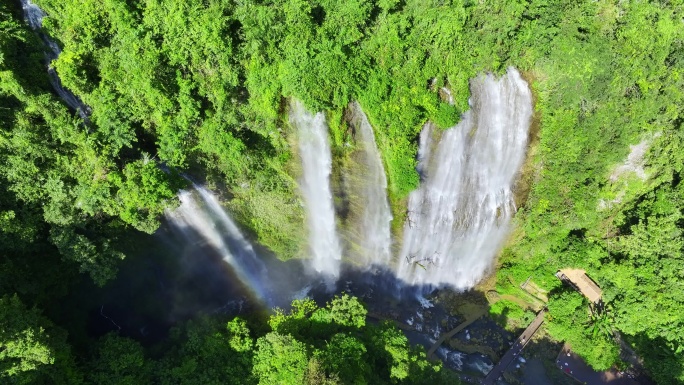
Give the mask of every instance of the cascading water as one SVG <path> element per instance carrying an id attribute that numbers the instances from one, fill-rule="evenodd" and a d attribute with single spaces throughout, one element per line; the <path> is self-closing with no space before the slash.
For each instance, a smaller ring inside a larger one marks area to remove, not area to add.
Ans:
<path id="1" fill-rule="evenodd" d="M 209 191 L 202 187 L 195 185 L 193 191 L 181 190 L 179 194 L 181 205 L 175 210 L 167 213 L 170 223 L 190 242 L 206 242 L 214 249 L 219 252 L 224 261 L 230 265 L 244 285 L 252 289 L 259 298 L 270 305 L 272 292 L 267 286 L 269 282 L 265 265 L 257 256 L 252 246 L 244 237 L 236 225 L 223 209 L 215 196 Z"/>
<path id="2" fill-rule="evenodd" d="M 34 4 L 29 0 L 21 0 L 22 8 L 27 22 L 32 29 L 36 30 L 42 28 L 42 20 L 45 15 L 43 11 L 38 6 Z"/>
<path id="3" fill-rule="evenodd" d="M 358 239 L 359 253 L 365 262 L 381 265 L 387 265 L 391 257 L 391 241 L 390 224 L 392 217 L 387 197 L 387 182 L 385 172 L 375 139 L 373 129 L 357 101 L 350 104 L 351 121 L 356 131 L 356 141 L 360 150 L 356 161 L 357 165 L 354 177 L 352 194 L 354 195 L 353 203 L 359 206 L 358 210 L 352 210 L 361 212 L 353 230 L 354 238 Z"/>
<path id="4" fill-rule="evenodd" d="M 22 7 L 26 21 L 33 30 L 37 31 L 40 36 L 50 51 L 45 53 L 45 58 L 48 65 L 48 77 L 53 87 L 62 100 L 70 107 L 78 112 L 80 117 L 87 122 L 91 111 L 82 101 L 71 92 L 63 87 L 60 79 L 53 67 L 51 66 L 51 62 L 56 59 L 60 55 L 61 50 L 57 44 L 47 36 L 39 30 L 42 28 L 42 20 L 46 14 L 36 5 L 29 0 L 21 0 Z"/>
<path id="5" fill-rule="evenodd" d="M 423 126 L 423 128 L 419 136 L 419 146 L 417 156 L 418 163 L 417 168 L 418 173 L 420 174 L 421 180 L 424 180 L 426 176 L 427 159 L 429 159 L 431 151 L 433 130 L 433 125 L 430 121 Z"/>
<path id="6" fill-rule="evenodd" d="M 508 223 L 515 211 L 512 189 L 516 174 L 523 163 L 527 142 L 527 135 L 532 113 L 532 98 L 526 83 L 515 69 L 510 68 L 505 76 L 497 80 L 493 75 L 481 76 L 472 81 L 471 109 L 464 114 L 460 123 L 442 133 L 439 143 L 431 150 L 432 130 L 428 124 L 421 135 L 419 170 L 423 175 L 423 181 L 419 189 L 410 194 L 407 220 L 405 224 L 402 249 L 396 270 L 398 277 L 409 284 L 434 285 L 450 285 L 458 289 L 465 289 L 473 286 L 490 266 L 507 233 Z"/>
<path id="7" fill-rule="evenodd" d="M 328 138 L 328 130 L 324 114 L 320 112 L 314 115 L 308 112 L 300 101 L 293 101 L 290 110 L 290 123 L 297 129 L 299 153 L 302 160 L 303 175 L 300 180 L 300 189 L 303 196 L 306 210 L 309 233 L 309 243 L 313 269 L 331 280 L 335 280 L 339 275 L 342 254 L 340 242 L 336 230 L 335 214 L 330 184 L 330 179 L 332 164 L 331 153 Z"/>

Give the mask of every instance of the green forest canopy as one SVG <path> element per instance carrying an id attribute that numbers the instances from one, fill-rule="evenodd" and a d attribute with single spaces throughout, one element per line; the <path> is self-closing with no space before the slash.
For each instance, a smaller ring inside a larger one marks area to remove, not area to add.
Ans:
<path id="1" fill-rule="evenodd" d="M 329 112 L 334 147 L 341 148 L 349 138 L 339 117 L 350 100 L 359 100 L 373 125 L 387 174 L 396 221 L 402 221 L 402 202 L 419 181 L 415 168 L 416 136 L 426 119 L 448 128 L 468 106 L 468 81 L 482 71 L 502 73 L 508 65 L 518 67 L 529 81 L 536 97 L 535 133 L 523 179 L 530 191 L 516 218 L 516 235 L 501 257 L 497 277 L 500 291 L 529 277 L 554 294 L 550 297 L 550 334 L 573 344 L 595 367 L 605 368 L 617 358 L 616 346 L 609 337 L 591 332 L 583 303 L 562 289 L 552 274 L 561 266 L 583 268 L 603 287 L 608 323 L 635 347 L 656 380 L 664 384 L 684 381 L 684 188 L 680 182 L 684 160 L 682 113 L 684 106 L 684 6 L 681 1 L 644 2 L 580 1 L 397 1 L 207 0 L 36 0 L 48 14 L 43 27 L 64 50 L 53 65 L 65 85 L 93 109 L 87 125 L 55 96 L 45 74 L 43 41 L 24 24 L 18 2 L 0 4 L 0 240 L 0 292 L 3 311 L 25 314 L 31 335 L 4 335 L 0 344 L 29 338 L 25 361 L 2 368 L 4 376 L 57 362 L 65 343 L 57 332 L 42 338 L 39 325 L 50 323 L 32 309 L 65 294 L 76 271 L 84 272 L 101 284 L 114 277 L 123 254 L 117 244 L 128 231 L 155 232 L 164 209 L 175 206 L 175 192 L 184 184 L 177 171 L 189 171 L 231 191 L 230 209 L 258 240 L 284 259 L 302 255 L 302 214 L 296 192 L 297 167 L 284 114 L 288 97 L 300 98 L 310 109 Z M 648 146 L 643 162 L 646 178 L 630 173 L 610 177 L 635 144 L 645 140 Z M 455 97 L 455 106 L 443 102 L 435 90 L 448 85 Z M 64 377 L 75 370 L 69 362 L 59 366 Z M 115 348 L 121 344 L 112 337 L 103 341 Z M 3 321 L 3 332 L 14 327 Z"/>

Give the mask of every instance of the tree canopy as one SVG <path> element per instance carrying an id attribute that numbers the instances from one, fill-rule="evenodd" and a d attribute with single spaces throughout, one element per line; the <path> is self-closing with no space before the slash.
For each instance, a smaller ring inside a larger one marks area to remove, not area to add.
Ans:
<path id="1" fill-rule="evenodd" d="M 3 316 L 0 375 L 18 381 L 77 381 L 62 334 L 36 309 L 62 297 L 80 272 L 102 285 L 116 276 L 127 233 L 157 231 L 162 213 L 176 205 L 176 192 L 188 183 L 180 175 L 187 172 L 226 192 L 228 209 L 252 237 L 284 260 L 305 255 L 304 215 L 296 186 L 300 171 L 292 131 L 285 116 L 288 98 L 300 99 L 310 110 L 327 112 L 335 157 L 342 157 L 354 143 L 352 129 L 343 122 L 347 103 L 357 100 L 372 123 L 386 173 L 395 229 L 404 223 L 407 195 L 421 183 L 416 167 L 417 135 L 428 120 L 443 128 L 451 127 L 468 107 L 470 79 L 482 72 L 502 73 L 510 65 L 519 69 L 534 91 L 535 107 L 528 157 L 517 184 L 515 230 L 498 263 L 497 290 L 504 292 L 530 278 L 549 293 L 550 335 L 573 343 L 593 367 L 606 368 L 618 361 L 615 339 L 599 330 L 618 332 L 639 353 L 656 381 L 666 384 L 684 382 L 684 241 L 683 133 L 684 79 L 684 5 L 681 0 L 648 2 L 533 0 L 476 2 L 455 0 L 204 0 L 35 0 L 46 12 L 41 31 L 32 31 L 23 19 L 19 2 L 0 3 L 0 294 Z M 158 381 L 210 383 L 229 375 L 250 382 L 373 383 L 377 381 L 419 382 L 414 374 L 443 375 L 408 347 L 401 333 L 387 326 L 366 325 L 359 303 L 339 298 L 321 310 L 309 302 L 296 303 L 292 312 L 277 313 L 269 322 L 271 332 L 255 334 L 240 320 L 219 331 L 211 321 L 193 321 L 177 331 L 177 346 L 150 368 L 148 353 L 134 341 L 105 336 L 92 357 L 85 381 L 146 382 L 158 366 L 171 369 Z M 605 313 L 591 318 L 582 299 L 562 287 L 552 273 L 566 267 L 585 269 L 604 291 Z M 68 108 L 52 88 L 46 66 L 92 111 L 86 120 Z M 62 50 L 57 59 L 46 63 L 47 38 Z M 219 356 L 235 364 L 216 369 Z M 347 357 L 347 367 L 332 357 Z"/>

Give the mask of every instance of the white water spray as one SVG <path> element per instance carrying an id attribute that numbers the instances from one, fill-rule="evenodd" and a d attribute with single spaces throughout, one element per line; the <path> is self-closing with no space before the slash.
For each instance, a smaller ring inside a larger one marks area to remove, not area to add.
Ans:
<path id="1" fill-rule="evenodd" d="M 313 270 L 335 281 L 339 275 L 342 251 L 336 230 L 336 225 L 333 201 L 330 185 L 330 179 L 332 163 L 330 147 L 328 139 L 328 130 L 324 114 L 320 112 L 314 115 L 308 112 L 300 101 L 292 101 L 289 118 L 291 124 L 297 129 L 299 152 L 302 161 L 303 173 L 300 183 L 300 189 L 303 196 L 306 210 L 309 233 L 309 243 Z"/>
<path id="2" fill-rule="evenodd" d="M 430 121 L 423 126 L 423 128 L 419 136 L 419 144 L 417 156 L 418 163 L 417 168 L 418 174 L 419 172 L 422 181 L 425 177 L 427 172 L 428 160 L 431 154 L 432 139 L 433 129 L 433 125 Z"/>
<path id="3" fill-rule="evenodd" d="M 253 290 L 258 297 L 268 303 L 272 299 L 266 286 L 269 282 L 265 265 L 257 256 L 252 246 L 244 237 L 236 225 L 223 209 L 218 200 L 212 193 L 200 186 L 195 186 L 193 191 L 181 190 L 179 194 L 181 205 L 176 210 L 166 213 L 169 220 L 186 238 L 190 242 L 206 242 L 221 255 L 224 261 L 232 267 L 238 277 L 245 285 Z"/>
<path id="4" fill-rule="evenodd" d="M 377 146 L 373 130 L 366 116 L 357 102 L 350 104 L 351 119 L 356 129 L 356 141 L 360 148 L 359 171 L 353 184 L 358 187 L 351 193 L 360 197 L 354 202 L 360 204 L 362 212 L 359 222 L 355 227 L 354 232 L 359 241 L 362 255 L 367 262 L 382 265 L 387 265 L 391 257 L 391 239 L 390 224 L 392 217 L 387 197 L 387 182 L 384 167 Z"/>
<path id="5" fill-rule="evenodd" d="M 507 234 L 509 220 L 516 211 L 512 189 L 516 174 L 522 165 L 527 144 L 527 135 L 532 113 L 531 94 L 526 83 L 515 69 L 510 68 L 505 76 L 498 80 L 492 75 L 480 76 L 471 82 L 472 94 L 471 109 L 464 114 L 459 124 L 445 131 L 435 149 L 431 151 L 432 129 L 427 125 L 420 137 L 419 168 L 424 177 L 421 187 L 410 194 L 401 255 L 396 269 L 398 277 L 410 284 L 449 285 L 459 289 L 469 289 L 479 280 L 491 264 Z"/>

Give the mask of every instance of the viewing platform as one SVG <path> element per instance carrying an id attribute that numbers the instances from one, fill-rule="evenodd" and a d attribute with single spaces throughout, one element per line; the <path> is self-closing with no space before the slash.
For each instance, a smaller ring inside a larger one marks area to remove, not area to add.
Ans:
<path id="1" fill-rule="evenodd" d="M 585 271 L 580 269 L 561 269 L 555 274 L 557 278 L 573 287 L 576 290 L 582 294 L 594 304 L 598 304 L 601 300 L 602 292 L 598 285 L 593 280 L 587 276 Z"/>

